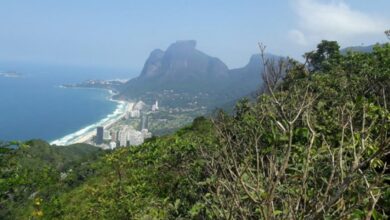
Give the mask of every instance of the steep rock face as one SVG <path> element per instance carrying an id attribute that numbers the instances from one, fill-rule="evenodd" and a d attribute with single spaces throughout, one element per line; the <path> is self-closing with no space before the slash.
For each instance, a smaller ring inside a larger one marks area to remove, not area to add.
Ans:
<path id="1" fill-rule="evenodd" d="M 139 78 L 142 79 L 174 80 L 181 80 L 179 81 L 187 80 L 202 79 L 206 78 L 211 79 L 215 78 L 228 77 L 228 68 L 224 63 L 218 59 L 207 55 L 196 49 L 196 41 L 178 41 L 170 46 L 166 51 L 158 50 L 153 51 L 145 64 L 142 72 Z"/>
<path id="2" fill-rule="evenodd" d="M 215 92 L 219 91 L 225 86 L 230 77 L 228 67 L 219 59 L 208 55 L 196 49 L 196 41 L 178 41 L 168 47 L 166 51 L 158 49 L 153 51 L 145 63 L 140 76 L 127 82 L 119 97 L 125 98 L 131 96 L 136 96 L 146 92 L 157 92 L 163 90 L 171 89 L 183 92 Z"/>
<path id="3" fill-rule="evenodd" d="M 233 69 L 229 71 L 230 79 L 230 83 L 228 87 L 232 89 L 229 91 L 238 97 L 243 96 L 260 89 L 263 83 L 262 76 L 263 67 L 260 55 L 256 54 L 251 56 L 250 60 L 247 65 L 241 68 Z"/>
<path id="4" fill-rule="evenodd" d="M 251 56 L 250 60 L 247 65 L 241 68 L 234 69 L 230 70 L 230 76 L 238 80 L 240 79 L 251 80 L 253 81 L 256 77 L 260 78 L 262 69 L 262 65 L 261 56 L 258 54 L 256 54 Z"/>
<path id="5" fill-rule="evenodd" d="M 161 50 L 159 49 L 155 49 L 150 55 L 145 64 L 141 74 L 140 77 L 141 78 L 152 78 L 159 75 L 161 70 L 162 62 L 163 57 L 165 53 Z"/>

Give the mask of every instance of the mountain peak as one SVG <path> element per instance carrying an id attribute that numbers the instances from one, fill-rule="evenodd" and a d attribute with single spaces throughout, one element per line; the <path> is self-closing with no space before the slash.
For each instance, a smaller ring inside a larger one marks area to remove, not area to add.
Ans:
<path id="1" fill-rule="evenodd" d="M 164 54 L 164 51 L 160 49 L 156 49 L 154 50 L 150 53 L 150 57 L 156 57 L 160 56 Z"/>
<path id="2" fill-rule="evenodd" d="M 194 40 L 179 40 L 169 46 L 168 51 L 171 50 L 194 50 L 196 47 L 197 42 Z"/>
<path id="3" fill-rule="evenodd" d="M 150 55 L 145 64 L 142 72 L 140 78 L 145 79 L 156 79 L 175 80 L 190 81 L 195 79 L 202 80 L 218 78 L 227 76 L 228 68 L 223 62 L 216 58 L 210 56 L 196 49 L 196 40 L 185 40 L 183 41 L 178 41 L 170 45 L 165 52 L 158 49 L 153 51 Z"/>

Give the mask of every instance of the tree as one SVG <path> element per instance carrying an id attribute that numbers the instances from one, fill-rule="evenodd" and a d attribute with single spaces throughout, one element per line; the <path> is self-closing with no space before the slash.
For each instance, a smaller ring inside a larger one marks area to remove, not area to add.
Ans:
<path id="1" fill-rule="evenodd" d="M 341 57 L 340 52 L 340 47 L 336 41 L 328 41 L 324 40 L 317 46 L 317 50 L 305 54 L 305 58 L 306 58 L 308 63 L 309 69 L 312 73 L 317 71 L 322 72 L 326 72 L 328 71 L 338 63 Z"/>

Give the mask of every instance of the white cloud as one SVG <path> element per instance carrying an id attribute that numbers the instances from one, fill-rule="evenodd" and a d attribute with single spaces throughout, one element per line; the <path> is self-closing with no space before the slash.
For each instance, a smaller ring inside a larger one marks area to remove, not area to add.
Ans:
<path id="1" fill-rule="evenodd" d="M 308 43 L 305 36 L 301 31 L 294 29 L 289 32 L 289 38 L 293 41 L 299 44 L 299 45 L 306 46 Z"/>
<path id="2" fill-rule="evenodd" d="M 382 32 L 386 29 L 389 22 L 384 19 L 358 11 L 353 9 L 342 0 L 334 0 L 330 1 L 318 0 L 292 0 L 294 9 L 298 19 L 297 27 L 289 32 L 290 38 L 296 43 L 302 45 L 317 43 L 322 39 L 335 40 L 342 42 L 347 42 L 353 40 L 364 39 L 370 36 L 384 36 Z"/>

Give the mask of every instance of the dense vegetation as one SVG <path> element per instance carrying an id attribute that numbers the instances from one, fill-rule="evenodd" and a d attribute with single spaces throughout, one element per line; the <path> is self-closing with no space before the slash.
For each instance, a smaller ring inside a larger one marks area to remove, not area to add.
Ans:
<path id="1" fill-rule="evenodd" d="M 41 202 L 51 200 L 50 206 L 55 210 L 56 199 L 59 194 L 75 187 L 80 184 L 89 176 L 93 174 L 93 168 L 90 164 L 105 153 L 94 146 L 80 144 L 63 147 L 59 147 L 51 146 L 44 141 L 34 140 L 25 143 L 0 143 L 0 219 L 28 219 L 33 216 L 38 217 L 42 215 Z"/>
<path id="2" fill-rule="evenodd" d="M 2 148 L 1 157 L 2 168 L 0 177 L 1 207 L 0 215 L 5 219 L 24 218 L 65 219 L 315 219 L 387 219 L 390 214 L 389 160 L 390 150 L 390 113 L 388 107 L 390 99 L 390 44 L 376 46 L 372 53 L 360 53 L 352 52 L 342 55 L 336 42 L 323 41 L 315 51 L 306 54 L 307 62 L 303 64 L 293 60 L 263 60 L 265 88 L 255 102 L 244 100 L 238 102 L 233 115 L 218 111 L 212 119 L 198 118 L 192 124 L 171 135 L 151 139 L 139 147 L 121 148 L 97 157 L 80 158 L 73 165 L 58 158 L 37 158 L 36 161 L 44 161 L 41 166 L 31 166 L 29 151 L 45 143 L 26 143 L 18 148 Z"/>

